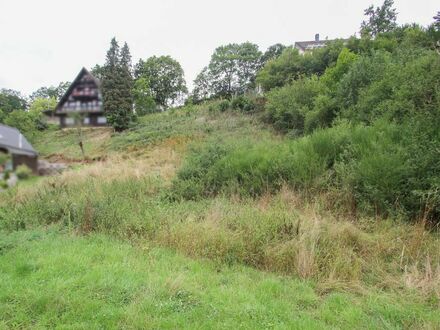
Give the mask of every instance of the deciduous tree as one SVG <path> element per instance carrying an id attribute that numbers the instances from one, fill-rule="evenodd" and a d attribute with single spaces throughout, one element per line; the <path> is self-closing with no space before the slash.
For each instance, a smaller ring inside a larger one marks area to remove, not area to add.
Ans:
<path id="1" fill-rule="evenodd" d="M 148 81 L 150 92 L 154 99 L 155 103 L 165 109 L 179 102 L 187 92 L 187 89 L 184 77 L 184 72 L 179 62 L 169 56 L 153 56 L 144 61 L 141 59 L 136 66 L 135 73 L 137 78 L 143 78 Z"/>
<path id="2" fill-rule="evenodd" d="M 25 110 L 27 106 L 27 102 L 25 98 L 20 92 L 10 89 L 1 89 L 0 92 L 0 109 L 6 114 L 7 114 L 15 110 Z"/>
<path id="3" fill-rule="evenodd" d="M 364 11 L 365 16 L 367 16 L 367 20 L 363 21 L 361 25 L 361 35 L 368 35 L 374 37 L 380 33 L 389 32 L 397 27 L 396 19 L 397 17 L 397 13 L 395 8 L 393 8 L 394 4 L 394 0 L 385 0 L 382 6 L 374 8 L 373 5 L 368 8 Z"/>
<path id="4" fill-rule="evenodd" d="M 268 48 L 263 54 L 260 59 L 260 66 L 262 67 L 269 61 L 278 58 L 282 53 L 286 47 L 282 44 L 280 42 L 269 47 Z"/>
<path id="5" fill-rule="evenodd" d="M 44 98 L 49 99 L 53 98 L 56 100 L 58 100 L 64 95 L 71 83 L 69 82 L 60 82 L 58 86 L 42 87 L 37 90 L 30 95 L 31 102 L 37 99 L 38 98 Z"/>
<path id="6" fill-rule="evenodd" d="M 135 81 L 133 91 L 134 101 L 136 114 L 141 116 L 146 114 L 155 112 L 157 109 L 156 104 L 152 95 L 150 87 L 149 82 L 146 78 L 140 77 Z"/>
<path id="7" fill-rule="evenodd" d="M 209 67 L 205 67 L 197 76 L 195 80 L 194 81 L 194 88 L 192 93 L 193 101 L 193 102 L 197 103 L 203 100 L 206 100 L 213 94 L 211 85 L 212 79 L 210 76 L 210 72 L 208 68 Z"/>
<path id="8" fill-rule="evenodd" d="M 260 66 L 261 53 L 256 45 L 249 42 L 239 44 L 229 44 L 216 48 L 212 55 L 208 67 L 203 70 L 195 80 L 195 92 L 201 95 L 211 95 L 217 97 L 225 97 L 229 98 L 237 94 L 241 94 L 249 89 L 254 87 L 256 73 Z"/>

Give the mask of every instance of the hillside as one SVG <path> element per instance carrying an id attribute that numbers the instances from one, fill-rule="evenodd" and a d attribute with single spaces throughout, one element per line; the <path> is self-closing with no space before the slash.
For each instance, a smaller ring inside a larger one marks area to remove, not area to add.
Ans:
<path id="1" fill-rule="evenodd" d="M 88 129 L 84 131 L 86 161 L 82 157 L 74 130 L 52 130 L 41 132 L 34 145 L 44 159 L 68 162 L 72 168 L 59 176 L 42 178 L 31 184 L 21 184 L 0 196 L 0 325 L 6 328 L 20 327 L 123 328 L 319 328 L 440 328 L 440 235 L 422 221 L 409 221 L 397 214 L 372 216 L 353 210 L 351 201 L 342 204 L 339 191 L 319 188 L 317 173 L 322 173 L 322 159 L 283 158 L 290 154 L 307 155 L 310 145 L 333 150 L 319 132 L 313 137 L 294 139 L 281 135 L 262 123 L 259 112 L 248 113 L 232 110 L 220 111 L 217 103 L 185 107 L 167 112 L 140 117 L 134 127 L 122 133 L 114 133 L 105 129 Z"/>

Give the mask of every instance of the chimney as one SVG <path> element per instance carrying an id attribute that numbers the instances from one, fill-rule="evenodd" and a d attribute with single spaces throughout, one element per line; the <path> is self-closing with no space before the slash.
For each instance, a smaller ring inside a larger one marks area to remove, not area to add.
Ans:
<path id="1" fill-rule="evenodd" d="M 320 39 L 320 35 L 319 34 L 315 34 L 315 40 L 317 43 Z"/>

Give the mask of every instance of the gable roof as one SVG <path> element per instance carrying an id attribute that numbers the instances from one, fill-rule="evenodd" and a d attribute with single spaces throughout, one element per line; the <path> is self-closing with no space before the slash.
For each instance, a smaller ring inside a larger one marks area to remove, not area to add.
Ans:
<path id="1" fill-rule="evenodd" d="M 305 51 L 306 50 L 323 47 L 328 43 L 328 40 L 321 40 L 317 41 L 309 41 L 295 42 L 295 48 L 299 48 Z"/>
<path id="2" fill-rule="evenodd" d="M 63 105 L 68 98 L 69 96 L 72 92 L 76 84 L 80 81 L 83 76 L 87 74 L 90 75 L 97 85 L 99 88 L 100 86 L 100 81 L 94 76 L 84 67 L 83 67 L 64 94 L 60 99 L 58 103 L 55 108 L 55 112 Z"/>
<path id="3" fill-rule="evenodd" d="M 27 140 L 21 133 L 18 129 L 8 126 L 0 124 L 0 148 L 8 150 L 12 154 L 16 154 L 30 156 L 37 156 L 38 154 L 33 148 L 31 144 Z"/>
<path id="4" fill-rule="evenodd" d="M 350 40 L 348 39 L 342 38 L 339 38 L 330 40 L 327 39 L 323 40 L 319 40 L 305 41 L 295 42 L 294 47 L 303 51 L 308 51 L 313 50 L 319 48 L 325 47 L 328 43 L 340 41 L 344 43 L 345 44 Z"/>

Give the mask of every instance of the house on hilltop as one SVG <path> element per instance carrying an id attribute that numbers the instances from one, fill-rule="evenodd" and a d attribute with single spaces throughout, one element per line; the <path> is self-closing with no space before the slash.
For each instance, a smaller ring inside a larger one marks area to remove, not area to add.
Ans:
<path id="1" fill-rule="evenodd" d="M 100 81 L 89 72 L 86 68 L 82 68 L 82 69 L 60 100 L 55 109 L 51 115 L 59 118 L 59 125 L 62 127 L 70 127 L 79 124 L 83 126 L 106 126 L 107 122 L 103 108 L 103 102 Z"/>
<path id="2" fill-rule="evenodd" d="M 308 52 L 310 52 L 316 49 L 325 47 L 329 41 L 330 40 L 320 40 L 320 36 L 321 35 L 317 34 L 315 36 L 315 40 L 313 41 L 306 41 L 296 42 L 295 41 L 294 48 L 298 50 L 300 54 L 304 54 Z"/>

